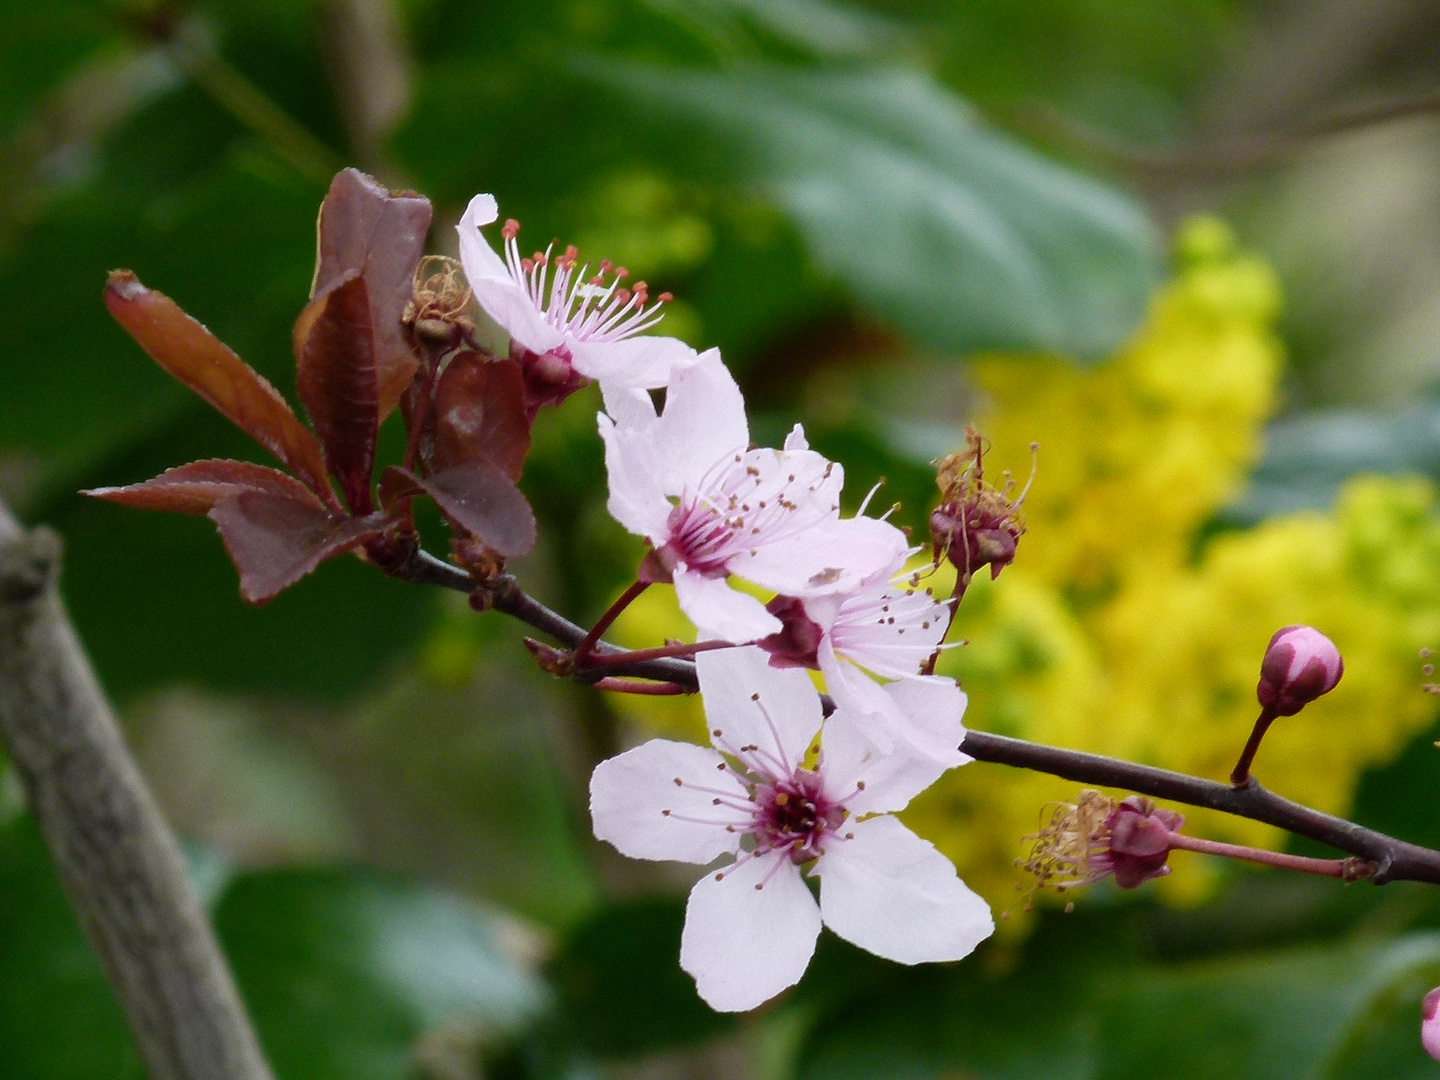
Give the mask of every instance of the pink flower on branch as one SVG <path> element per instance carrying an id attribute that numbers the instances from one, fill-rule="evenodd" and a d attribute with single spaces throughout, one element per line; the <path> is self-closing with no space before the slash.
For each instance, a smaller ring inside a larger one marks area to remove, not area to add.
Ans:
<path id="1" fill-rule="evenodd" d="M 874 737 L 881 750 L 890 751 L 896 739 L 953 766 L 962 762 L 955 741 L 929 739 L 866 672 L 887 679 L 926 678 L 920 673 L 941 644 L 951 622 L 949 605 L 916 588 L 913 579 L 900 573 L 903 558 L 860 584 L 855 592 L 807 598 L 779 596 L 766 607 L 784 623 L 782 631 L 756 642 L 769 654 L 772 667 L 805 667 L 824 672 L 826 687 L 839 707 L 874 718 Z"/>
<path id="2" fill-rule="evenodd" d="M 695 978 L 700 996 L 719 1011 L 743 1011 L 757 1006 L 798 981 L 809 962 L 822 924 L 860 948 L 904 964 L 960 959 L 994 930 L 989 907 L 960 880 L 948 860 L 891 816 L 937 779 L 948 767 L 926 756 L 878 753 L 862 720 L 841 709 L 823 722 L 819 698 L 803 671 L 772 669 L 761 649 L 745 648 L 700 654 L 697 667 L 713 749 L 656 739 L 597 766 L 591 782 L 591 809 L 596 834 L 630 857 L 706 864 L 728 854 L 734 860 L 705 876 L 691 891 L 682 941 L 681 966 Z M 899 681 L 884 688 L 914 720 L 938 738 L 960 739 L 963 697 L 953 684 L 935 681 Z M 821 881 L 818 904 L 804 881 L 805 868 Z"/>
<path id="3" fill-rule="evenodd" d="M 577 249 L 569 246 L 557 255 L 552 248 L 523 257 L 518 246 L 519 223 L 509 219 L 503 226 L 504 258 L 487 243 L 480 229 L 498 219 L 498 207 L 492 195 L 474 196 L 457 228 L 461 263 L 476 301 L 511 337 L 536 404 L 563 399 L 589 379 L 600 382 L 607 395 L 617 390 L 666 386 L 674 365 L 696 354 L 679 339 L 657 336 L 639 336 L 659 323 L 670 294 L 661 294 L 652 302 L 644 281 L 625 286 L 628 271 L 603 260 L 593 275 L 588 265 L 579 265 Z"/>
<path id="4" fill-rule="evenodd" d="M 651 581 L 673 581 L 681 608 L 705 637 L 743 644 L 780 631 L 783 625 L 757 598 L 731 589 L 726 580 L 732 574 L 783 595 L 806 597 L 851 591 L 879 569 L 893 564 L 907 550 L 904 535 L 891 524 L 869 518 L 839 519 L 839 499 L 844 470 L 810 449 L 798 425 L 781 450 L 749 448 L 749 432 L 741 393 L 714 349 L 675 370 L 661 415 L 631 410 L 632 427 L 602 414 L 599 419 L 610 482 L 609 512 L 628 530 L 649 540 L 654 548 L 643 569 Z"/>

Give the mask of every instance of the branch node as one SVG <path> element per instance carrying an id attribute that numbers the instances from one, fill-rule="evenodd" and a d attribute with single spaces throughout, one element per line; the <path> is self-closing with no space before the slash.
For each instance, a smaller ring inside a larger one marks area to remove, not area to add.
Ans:
<path id="1" fill-rule="evenodd" d="M 0 542 L 0 601 L 9 604 L 27 604 L 46 592 L 53 586 L 57 578 L 64 543 L 56 532 L 42 526 L 27 533 L 19 533 L 5 542 Z"/>

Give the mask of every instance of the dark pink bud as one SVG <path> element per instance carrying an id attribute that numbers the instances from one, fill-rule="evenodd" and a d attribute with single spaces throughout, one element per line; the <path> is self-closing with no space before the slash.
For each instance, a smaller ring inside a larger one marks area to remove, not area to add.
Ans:
<path id="1" fill-rule="evenodd" d="M 1112 872 L 1118 887 L 1126 889 L 1134 888 L 1148 880 L 1167 875 L 1170 871 L 1167 862 L 1173 835 L 1184 823 L 1184 815 L 1171 811 L 1158 809 L 1151 800 L 1142 796 L 1129 796 L 1117 805 L 1105 822 L 1109 840 L 1107 848 L 1091 860 L 1095 868 Z"/>
<path id="2" fill-rule="evenodd" d="M 540 407 L 547 404 L 559 404 L 575 392 L 588 384 L 589 380 L 574 370 L 569 350 L 564 346 L 542 353 L 535 353 L 512 340 L 511 357 L 520 365 L 524 379 L 526 404 L 529 415 L 533 417 Z"/>
<path id="3" fill-rule="evenodd" d="M 1305 705 L 1333 689 L 1343 675 L 1343 661 L 1334 644 L 1320 632 L 1308 626 L 1288 626 L 1277 631 L 1271 639 L 1263 660 L 1257 695 L 1261 707 L 1273 716 L 1289 716 L 1299 712 Z"/>
<path id="4" fill-rule="evenodd" d="M 766 605 L 768 611 L 782 621 L 781 631 L 755 642 L 769 654 L 769 666 L 777 668 L 803 667 L 818 670 L 818 648 L 823 636 L 823 629 L 807 615 L 802 599 L 778 595 Z"/>
<path id="5" fill-rule="evenodd" d="M 1436 1060 L 1440 1060 L 1440 986 L 1428 992 L 1423 1000 L 1422 1011 L 1421 1040 L 1426 1053 Z"/>
<path id="6" fill-rule="evenodd" d="M 983 469 L 984 440 L 973 428 L 967 428 L 967 447 L 964 452 L 949 455 L 937 461 L 937 483 L 941 492 L 941 502 L 930 515 L 933 555 L 936 561 L 946 557 L 958 570 L 957 592 L 962 592 L 974 574 L 988 566 L 993 579 L 1014 560 L 1019 539 L 1025 530 L 1019 511 L 1026 493 L 1014 494 L 1014 481 L 1007 475 L 1002 487 L 997 489 L 985 480 Z"/>

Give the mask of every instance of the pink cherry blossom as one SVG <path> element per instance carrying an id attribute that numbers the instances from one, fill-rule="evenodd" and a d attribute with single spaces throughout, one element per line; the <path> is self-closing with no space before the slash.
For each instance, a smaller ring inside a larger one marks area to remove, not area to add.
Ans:
<path id="1" fill-rule="evenodd" d="M 523 257 L 517 244 L 518 224 L 510 219 L 502 228 L 504 259 L 493 250 L 479 230 L 497 220 L 498 208 L 493 196 L 481 193 L 472 199 L 457 228 L 461 262 L 476 302 L 522 347 L 532 353 L 537 364 L 557 386 L 569 383 L 567 368 L 601 383 L 604 389 L 661 387 L 667 383 L 674 363 L 694 356 L 694 350 L 674 338 L 640 335 L 661 321 L 661 305 L 670 298 L 665 293 L 651 302 L 644 281 L 625 287 L 626 270 L 603 261 L 595 274 L 579 263 L 573 246 L 556 255 L 552 248 Z"/>
<path id="2" fill-rule="evenodd" d="M 897 739 L 952 766 L 961 762 L 957 739 L 935 740 L 909 722 L 908 717 L 866 672 L 888 679 L 920 678 L 922 667 L 940 646 L 950 623 L 949 605 L 916 588 L 901 570 L 904 557 L 862 582 L 854 592 L 802 598 L 778 597 L 766 607 L 784 623 L 782 631 L 757 643 L 769 653 L 772 667 L 803 666 L 823 671 L 828 689 L 838 706 L 873 718 L 875 740 L 881 750 L 889 752 Z"/>
<path id="3" fill-rule="evenodd" d="M 695 978 L 699 995 L 718 1011 L 752 1009 L 798 981 L 807 966 L 822 924 L 860 948 L 903 964 L 960 959 L 994 930 L 988 905 L 961 882 L 949 860 L 893 817 L 948 767 L 925 755 L 877 752 L 862 720 L 840 708 L 823 725 L 820 700 L 804 671 L 773 669 L 761 649 L 750 647 L 702 653 L 696 663 L 713 748 L 656 739 L 598 765 L 591 779 L 591 810 L 596 835 L 630 857 L 706 864 L 727 854 L 733 861 L 707 873 L 689 894 L 680 965 Z M 902 679 L 883 688 L 914 721 L 937 735 L 958 730 L 963 700 L 953 683 Z M 818 904 L 803 880 L 806 870 L 820 881 Z"/>
<path id="4" fill-rule="evenodd" d="M 1426 1053 L 1434 1059 L 1440 1062 L 1440 986 L 1426 993 L 1422 1003 L 1421 1041 Z"/>
<path id="5" fill-rule="evenodd" d="M 894 562 L 906 549 L 904 534 L 890 524 L 869 518 L 839 519 L 843 469 L 810 449 L 798 424 L 781 449 L 749 449 L 749 431 L 741 393 L 714 349 L 689 362 L 677 365 L 667 390 L 664 412 L 657 416 L 632 398 L 623 417 L 599 416 L 610 484 L 609 511 L 626 529 L 649 540 L 654 550 L 646 562 L 656 580 L 673 580 L 681 608 L 706 637 L 743 643 L 780 631 L 781 623 L 757 598 L 732 589 L 726 579 L 732 574 L 784 595 L 807 597 L 853 590 L 878 569 Z"/>

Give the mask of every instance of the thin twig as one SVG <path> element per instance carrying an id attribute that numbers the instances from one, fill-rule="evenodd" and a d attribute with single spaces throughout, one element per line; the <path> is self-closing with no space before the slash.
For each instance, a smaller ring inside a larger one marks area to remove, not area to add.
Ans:
<path id="1" fill-rule="evenodd" d="M 334 174 L 344 168 L 346 161 L 287 113 L 252 82 L 225 60 L 191 28 L 183 26 L 169 44 L 169 51 L 177 66 L 217 103 L 241 123 L 263 139 L 299 173 L 316 183 L 327 187 Z"/>
<path id="2" fill-rule="evenodd" d="M 190 883 L 182 854 L 125 744 L 57 594 L 60 539 L 47 529 L 24 532 L 0 503 L 0 730 L 31 810 L 44 837 L 65 891 L 106 972 L 152 1080 L 270 1080 L 271 1076 L 210 925 Z"/>
<path id="3" fill-rule="evenodd" d="M 1440 852 L 1414 845 L 1280 797 L 1253 780 L 1240 787 L 1113 758 L 984 732 L 968 731 L 959 749 L 977 760 L 1029 769 L 1082 783 L 1121 789 L 1184 804 L 1212 809 L 1269 824 L 1371 862 L 1377 867 L 1371 879 L 1377 884 L 1403 879 L 1440 885 Z M 587 632 L 526 594 L 513 578 L 506 576 L 484 587 L 496 608 L 574 648 Z M 669 658 L 636 662 L 604 670 L 607 676 L 628 676 L 675 684 L 693 691 L 699 686 L 692 661 Z M 476 592 L 477 585 L 466 573 L 421 551 L 401 576 L 470 593 Z M 597 652 L 620 651 L 602 640 L 596 647 Z M 573 676 L 585 682 L 587 674 L 580 670 Z"/>
<path id="4" fill-rule="evenodd" d="M 1082 783 L 1122 789 L 1175 802 L 1212 809 L 1273 825 L 1375 863 L 1377 868 L 1372 880 L 1379 884 L 1394 880 L 1409 880 L 1440 884 L 1440 852 L 1410 844 L 1280 797 L 1253 781 L 1240 787 L 1108 757 L 1049 746 L 985 732 L 968 731 L 959 749 L 977 760 L 1025 768 Z"/>
<path id="5" fill-rule="evenodd" d="M 1171 848 L 1220 857 L 1243 860 L 1282 869 L 1351 881 L 1370 876 L 1374 869 L 1373 864 L 1352 856 L 1344 859 L 1326 859 L 1295 855 L 1179 834 L 1173 834 L 1171 841 Z"/>
<path id="6" fill-rule="evenodd" d="M 1172 151 L 1153 151 L 1126 145 L 1088 128 L 1045 105 L 1029 105 L 1012 116 L 1014 125 L 1042 140 L 1049 141 L 1100 164 L 1129 173 L 1150 184 L 1167 185 L 1185 181 L 1215 179 L 1283 162 L 1319 141 L 1390 122 L 1420 116 L 1440 116 L 1440 91 L 1344 112 L 1278 130 L 1201 143 Z"/>

